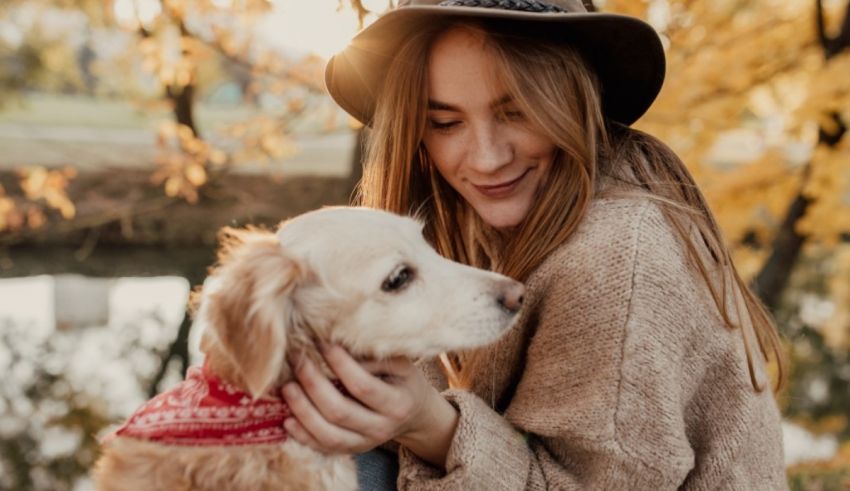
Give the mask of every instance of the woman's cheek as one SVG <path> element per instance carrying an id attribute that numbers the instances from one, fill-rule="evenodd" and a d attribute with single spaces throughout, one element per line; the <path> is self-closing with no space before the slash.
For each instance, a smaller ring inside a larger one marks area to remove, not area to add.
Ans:
<path id="1" fill-rule="evenodd" d="M 443 141 L 437 142 L 433 137 L 429 143 L 425 144 L 429 156 L 432 162 L 437 168 L 444 178 L 447 178 L 453 166 L 452 152 L 451 145 Z"/>

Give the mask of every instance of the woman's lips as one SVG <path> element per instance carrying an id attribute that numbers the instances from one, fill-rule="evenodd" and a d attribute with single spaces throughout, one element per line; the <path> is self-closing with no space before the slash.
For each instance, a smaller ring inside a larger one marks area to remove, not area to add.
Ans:
<path id="1" fill-rule="evenodd" d="M 507 182 L 495 185 L 489 186 L 472 184 L 478 192 L 490 198 L 500 198 L 511 194 L 518 186 L 523 179 L 529 172 L 532 169 L 528 169 L 517 178 Z"/>

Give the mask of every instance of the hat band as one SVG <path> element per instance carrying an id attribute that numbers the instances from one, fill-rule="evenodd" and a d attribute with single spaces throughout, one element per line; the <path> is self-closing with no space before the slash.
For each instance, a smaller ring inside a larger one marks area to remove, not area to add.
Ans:
<path id="1" fill-rule="evenodd" d="M 568 11 L 560 7 L 536 0 L 446 0 L 439 3 L 439 6 L 452 7 L 469 7 L 492 8 L 507 10 L 532 12 L 541 13 L 563 13 Z"/>

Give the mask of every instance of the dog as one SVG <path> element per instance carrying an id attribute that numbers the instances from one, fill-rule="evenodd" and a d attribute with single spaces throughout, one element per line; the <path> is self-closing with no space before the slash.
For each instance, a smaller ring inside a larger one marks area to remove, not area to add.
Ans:
<path id="1" fill-rule="evenodd" d="M 496 340 L 511 327 L 522 304 L 524 285 L 505 276 L 449 261 L 432 249 L 422 235 L 423 224 L 411 218 L 371 209 L 352 207 L 327 207 L 283 222 L 275 232 L 253 229 L 222 229 L 218 261 L 199 295 L 194 319 L 203 329 L 200 346 L 205 356 L 203 367 L 191 367 L 186 380 L 176 388 L 149 401 L 104 442 L 93 475 L 98 490 L 357 490 L 356 470 L 350 455 L 323 455 L 287 437 L 281 422 L 291 415 L 279 394 L 281 385 L 294 378 L 289 365 L 296 356 L 307 356 L 331 375 L 320 354 L 317 343 L 338 343 L 356 357 L 382 358 L 400 355 L 418 359 L 482 346 Z"/>

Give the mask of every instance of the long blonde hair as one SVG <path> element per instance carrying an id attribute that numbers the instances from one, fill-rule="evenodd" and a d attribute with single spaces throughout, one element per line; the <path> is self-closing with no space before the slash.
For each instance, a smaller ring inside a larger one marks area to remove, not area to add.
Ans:
<path id="1" fill-rule="evenodd" d="M 404 214 L 416 213 L 425 220 L 425 236 L 443 256 L 474 266 L 491 269 L 523 281 L 555 250 L 575 232 L 593 197 L 600 191 L 600 176 L 611 178 L 630 194 L 640 194 L 656 201 L 687 249 L 689 260 L 701 273 L 728 328 L 740 328 L 742 322 L 751 322 L 762 357 L 775 359 L 778 366 L 777 388 L 784 382 L 784 363 L 778 334 L 769 313 L 739 277 L 717 225 L 703 197 L 683 163 L 668 147 L 652 136 L 605 119 L 601 107 L 598 82 L 579 54 L 568 46 L 528 35 L 519 36 L 502 26 L 481 22 L 432 22 L 413 31 L 398 50 L 377 97 L 375 114 L 366 147 L 364 168 L 355 199 L 358 204 Z M 550 176 L 538 190 L 535 204 L 521 224 L 507 236 L 490 229 L 436 170 L 422 144 L 427 118 L 427 75 L 430 47 L 439 35 L 457 26 L 482 36 L 497 65 L 497 74 L 534 129 L 549 138 L 557 148 Z M 482 351 L 460 352 L 454 361 L 443 357 L 444 366 L 452 386 L 469 387 L 482 361 Z M 752 385 L 760 392 L 764 387 L 756 378 L 752 346 L 743 335 Z M 743 302 L 735 306 L 736 317 L 732 317 L 726 301 L 731 290 Z M 719 269 L 720 282 L 710 276 Z"/>

